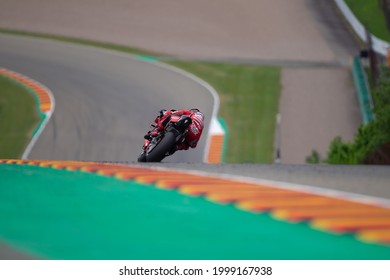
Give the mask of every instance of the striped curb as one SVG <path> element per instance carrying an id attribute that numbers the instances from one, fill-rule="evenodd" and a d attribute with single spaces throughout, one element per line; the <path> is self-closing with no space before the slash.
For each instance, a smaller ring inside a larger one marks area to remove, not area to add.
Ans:
<path id="1" fill-rule="evenodd" d="M 223 150 L 224 136 L 223 134 L 211 134 L 210 137 L 210 141 L 208 157 L 207 163 L 221 163 L 222 161 Z"/>
<path id="2" fill-rule="evenodd" d="M 27 159 L 30 153 L 32 148 L 40 135 L 46 126 L 50 118 L 54 111 L 55 105 L 54 98 L 50 90 L 46 87 L 40 83 L 19 73 L 4 68 L 0 68 L 0 75 L 12 80 L 22 85 L 36 97 L 37 107 L 38 112 L 42 119 L 37 128 L 34 130 L 32 138 L 30 142 L 22 155 L 22 159 Z"/>
<path id="3" fill-rule="evenodd" d="M 144 184 L 154 185 L 158 188 L 177 191 L 185 195 L 202 197 L 213 202 L 224 205 L 232 204 L 242 210 L 257 213 L 269 213 L 273 218 L 293 223 L 304 222 L 314 229 L 336 234 L 352 234 L 358 239 L 364 242 L 377 243 L 390 246 L 390 207 L 377 203 L 374 199 L 363 201 L 354 200 L 339 194 L 339 196 L 329 195 L 311 192 L 304 188 L 294 190 L 271 184 L 253 182 L 237 179 L 232 179 L 204 174 L 198 174 L 193 172 L 177 171 L 109 163 L 66 161 L 26 160 L 0 160 L 0 163 L 5 164 L 34 165 L 44 167 L 74 171 L 93 173 L 103 176 L 108 176 L 123 180 L 129 180 Z"/>
<path id="4" fill-rule="evenodd" d="M 210 163 L 221 163 L 223 159 L 224 146 L 225 136 L 226 138 L 226 133 L 217 119 L 214 118 L 211 123 L 210 136 L 210 140 L 208 151 L 208 155 L 207 162 Z"/>

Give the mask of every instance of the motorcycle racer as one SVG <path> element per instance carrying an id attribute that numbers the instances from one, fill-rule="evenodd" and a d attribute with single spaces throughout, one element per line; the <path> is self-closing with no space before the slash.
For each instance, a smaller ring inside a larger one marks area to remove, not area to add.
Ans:
<path id="1" fill-rule="evenodd" d="M 169 110 L 162 109 L 154 121 L 156 125 L 151 125 L 155 128 L 149 132 L 143 137 L 145 138 L 144 147 L 146 147 L 151 139 L 164 129 L 164 120 L 169 116 L 175 115 L 176 116 L 188 116 L 191 118 L 192 122 L 189 127 L 189 132 L 183 142 L 175 146 L 174 150 L 169 154 L 172 154 L 178 150 L 187 150 L 191 147 L 192 148 L 196 148 L 198 142 L 201 136 L 204 126 L 204 114 L 197 109 L 183 110 L 177 110 L 173 109 Z"/>

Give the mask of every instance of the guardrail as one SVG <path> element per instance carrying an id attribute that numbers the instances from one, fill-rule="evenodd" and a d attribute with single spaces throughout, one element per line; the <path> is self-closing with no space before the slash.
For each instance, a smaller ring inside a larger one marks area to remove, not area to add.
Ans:
<path id="1" fill-rule="evenodd" d="M 371 94 L 366 74 L 364 70 L 359 56 L 355 56 L 354 59 L 352 70 L 354 82 L 358 98 L 360 109 L 362 116 L 364 125 L 373 120 L 375 116 L 373 112 L 373 108 L 374 108 Z M 368 38 L 367 30 L 360 21 L 359 21 L 345 2 L 344 0 L 334 0 L 340 11 L 348 22 L 354 31 L 362 41 L 367 43 L 371 39 L 372 48 L 375 52 L 385 57 L 388 57 L 388 52 L 390 48 L 390 43 L 387 42 L 378 38 L 374 35 L 370 33 L 370 38 Z"/>
<path id="2" fill-rule="evenodd" d="M 360 109 L 363 119 L 363 123 L 366 124 L 374 119 L 373 107 L 373 103 L 370 90 L 368 83 L 366 74 L 364 70 L 359 56 L 355 56 L 352 69 L 353 77 L 358 98 Z"/>

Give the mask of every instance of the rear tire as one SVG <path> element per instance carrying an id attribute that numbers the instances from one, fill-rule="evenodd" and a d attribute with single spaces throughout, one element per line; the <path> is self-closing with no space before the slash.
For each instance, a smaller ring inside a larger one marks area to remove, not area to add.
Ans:
<path id="1" fill-rule="evenodd" d="M 175 144 L 176 144 L 176 138 L 174 133 L 172 132 L 167 132 L 162 139 L 151 152 L 146 155 L 146 162 L 159 162 L 164 159 L 167 153 L 173 149 Z"/>
<path id="2" fill-rule="evenodd" d="M 146 153 L 144 152 L 140 154 L 138 158 L 138 162 L 146 162 Z"/>

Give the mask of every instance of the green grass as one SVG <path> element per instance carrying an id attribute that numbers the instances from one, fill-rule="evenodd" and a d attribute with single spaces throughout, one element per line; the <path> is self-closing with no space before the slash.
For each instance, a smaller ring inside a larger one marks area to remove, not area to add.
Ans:
<path id="1" fill-rule="evenodd" d="M 273 146 L 274 142 L 275 127 L 276 115 L 278 111 L 278 107 L 280 88 L 280 68 L 276 67 L 245 65 L 237 65 L 221 63 L 187 62 L 175 62 L 171 64 L 193 73 L 213 86 L 219 94 L 221 102 L 219 114 L 227 123 L 229 130 L 229 140 L 226 157 L 226 162 L 231 163 L 272 163 L 274 150 Z"/>
<path id="2" fill-rule="evenodd" d="M 33 132 L 40 120 L 40 117 L 37 112 L 34 96 L 26 89 L 22 86 L 0 75 L 0 158 L 20 158 L 23 152 L 31 138 Z"/>
<path id="3" fill-rule="evenodd" d="M 380 5 L 380 0 L 345 0 L 346 4 L 348 5 L 355 15 L 359 20 L 371 33 L 380 38 L 386 41 L 390 41 L 390 33 L 387 27 L 386 22 L 383 11 Z"/>
<path id="4" fill-rule="evenodd" d="M 192 73 L 203 79 L 216 89 L 220 96 L 221 102 L 219 114 L 226 122 L 229 130 L 229 142 L 226 150 L 225 161 L 231 163 L 273 163 L 273 149 L 275 121 L 278 107 L 280 88 L 280 68 L 276 67 L 232 64 L 228 63 L 208 63 L 188 61 L 176 61 L 171 57 L 168 63 Z M 157 58 L 164 55 L 118 45 L 68 37 L 1 29 L 0 32 L 10 34 L 57 40 L 97 47 L 105 48 L 137 55 L 153 56 Z"/>

